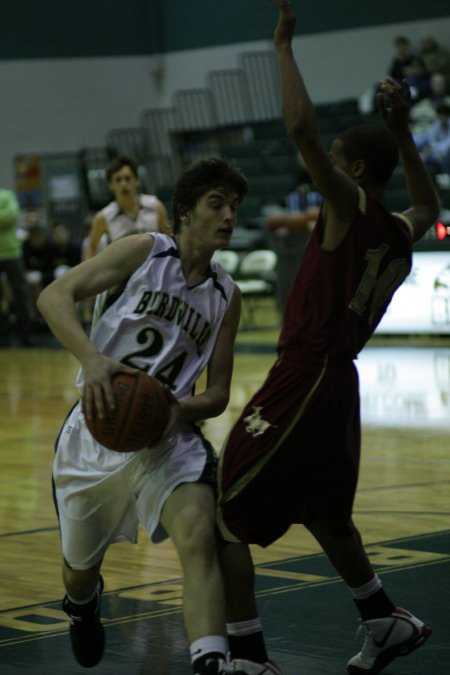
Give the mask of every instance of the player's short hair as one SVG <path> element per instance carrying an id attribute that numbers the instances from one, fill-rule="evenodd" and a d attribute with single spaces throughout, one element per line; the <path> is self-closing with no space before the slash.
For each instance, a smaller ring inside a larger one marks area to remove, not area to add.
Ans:
<path id="1" fill-rule="evenodd" d="M 340 133 L 337 138 L 342 141 L 341 151 L 347 161 L 352 162 L 358 160 L 364 160 L 366 169 L 362 181 L 369 181 L 376 185 L 384 187 L 390 178 L 399 161 L 399 152 L 397 144 L 392 134 L 383 127 L 374 126 L 367 124 L 361 124 L 350 128 Z"/>
<path id="2" fill-rule="evenodd" d="M 137 162 L 132 158 L 127 156 L 122 155 L 116 157 L 109 162 L 106 168 L 106 177 L 108 182 L 110 182 L 114 174 L 121 170 L 123 167 L 128 166 L 135 177 L 138 178 L 138 167 Z"/>
<path id="3" fill-rule="evenodd" d="M 214 157 L 209 157 L 198 161 L 187 167 L 181 174 L 175 184 L 172 199 L 173 231 L 178 232 L 180 228 L 182 215 L 192 210 L 203 195 L 214 188 L 222 188 L 228 191 L 235 191 L 241 203 L 249 189 L 246 178 L 235 165 Z"/>

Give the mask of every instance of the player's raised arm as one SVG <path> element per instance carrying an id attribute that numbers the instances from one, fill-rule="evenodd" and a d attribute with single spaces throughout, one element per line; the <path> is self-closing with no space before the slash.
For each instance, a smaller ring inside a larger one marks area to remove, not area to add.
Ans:
<path id="1" fill-rule="evenodd" d="M 313 182 L 334 211 L 338 220 L 345 222 L 351 219 L 357 204 L 357 190 L 352 180 L 339 169 L 334 166 L 320 136 L 315 109 L 308 92 L 302 75 L 293 55 L 292 42 L 296 24 L 296 17 L 292 3 L 287 0 L 271 0 L 279 9 L 279 18 L 274 34 L 274 42 L 277 52 L 281 78 L 283 114 L 288 134 L 294 142 L 300 153 Z"/>
<path id="2" fill-rule="evenodd" d="M 405 212 L 414 227 L 414 239 L 419 240 L 435 222 L 439 213 L 439 206 L 437 194 L 431 178 L 423 162 L 415 145 L 409 126 L 409 112 L 411 104 L 411 98 L 409 88 L 405 80 L 400 84 L 388 77 L 380 83 L 381 92 L 377 95 L 380 114 L 386 127 L 393 135 L 397 142 L 402 160 L 408 194 L 411 202 L 411 207 Z"/>

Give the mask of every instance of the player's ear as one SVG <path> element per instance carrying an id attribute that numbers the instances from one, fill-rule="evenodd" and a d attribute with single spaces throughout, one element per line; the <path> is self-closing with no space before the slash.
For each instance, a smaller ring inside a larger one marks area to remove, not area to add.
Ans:
<path id="1" fill-rule="evenodd" d="M 361 159 L 360 159 L 353 161 L 350 168 L 351 174 L 353 178 L 358 179 L 362 178 L 363 175 L 365 171 L 366 166 L 365 165 L 365 161 Z"/>

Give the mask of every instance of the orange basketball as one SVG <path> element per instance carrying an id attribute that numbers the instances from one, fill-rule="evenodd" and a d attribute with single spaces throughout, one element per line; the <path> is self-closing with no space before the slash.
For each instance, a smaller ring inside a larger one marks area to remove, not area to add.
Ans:
<path id="1" fill-rule="evenodd" d="M 91 419 L 86 418 L 86 424 L 93 437 L 101 444 L 109 449 L 121 452 L 137 451 L 157 443 L 162 436 L 167 426 L 170 415 L 170 406 L 167 394 L 157 380 L 141 371 L 135 374 L 128 374 L 120 373 L 112 377 L 112 385 L 116 403 L 115 410 L 106 409 L 104 418 L 99 418 L 94 405 L 93 415 Z"/>

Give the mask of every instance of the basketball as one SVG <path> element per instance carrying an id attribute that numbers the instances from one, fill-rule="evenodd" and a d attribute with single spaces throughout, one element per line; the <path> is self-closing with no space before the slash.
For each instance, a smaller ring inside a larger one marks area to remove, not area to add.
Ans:
<path id="1" fill-rule="evenodd" d="M 120 373 L 112 377 L 112 384 L 116 405 L 114 410 L 106 409 L 104 418 L 98 417 L 94 404 L 92 419 L 85 418 L 87 426 L 93 437 L 101 444 L 109 449 L 119 452 L 133 452 L 155 444 L 160 440 L 167 426 L 170 415 L 170 406 L 168 396 L 163 388 L 156 379 L 141 371 L 135 374 L 128 374 Z"/>

